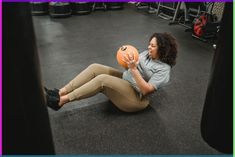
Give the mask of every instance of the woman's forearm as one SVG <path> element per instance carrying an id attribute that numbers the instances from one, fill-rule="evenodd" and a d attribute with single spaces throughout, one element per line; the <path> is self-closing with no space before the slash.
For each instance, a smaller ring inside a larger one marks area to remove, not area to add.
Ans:
<path id="1" fill-rule="evenodd" d="M 134 56 L 129 54 L 127 55 L 129 56 L 123 55 L 123 61 L 127 63 L 128 64 L 128 68 L 130 69 L 132 76 L 135 80 L 137 84 L 138 88 L 139 86 L 140 92 L 144 95 L 145 95 L 154 91 L 154 87 L 143 79 L 140 73 L 137 68 L 137 66 L 139 62 L 139 59 L 138 61 L 134 60 Z"/>
<path id="2" fill-rule="evenodd" d="M 137 85 L 139 88 L 142 94 L 145 95 L 154 91 L 154 87 L 145 81 L 142 77 L 140 73 L 136 67 L 134 68 L 132 68 L 130 69 L 131 73 L 137 84 Z"/>

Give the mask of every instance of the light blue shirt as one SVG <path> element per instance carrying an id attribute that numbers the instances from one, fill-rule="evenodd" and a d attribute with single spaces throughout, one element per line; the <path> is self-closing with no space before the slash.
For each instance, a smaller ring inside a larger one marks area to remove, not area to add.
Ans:
<path id="1" fill-rule="evenodd" d="M 159 60 L 154 60 L 150 58 L 147 50 L 146 50 L 139 55 L 139 63 L 137 67 L 137 68 L 139 71 L 144 80 L 152 85 L 155 89 L 155 91 L 160 88 L 164 86 L 169 82 L 170 78 L 170 72 L 171 68 L 168 64 L 164 63 Z M 139 88 L 136 83 L 136 82 L 132 76 L 132 75 L 129 68 L 128 70 L 124 72 L 122 77 L 125 81 L 126 80 L 131 83 L 132 86 L 140 93 L 141 93 Z"/>

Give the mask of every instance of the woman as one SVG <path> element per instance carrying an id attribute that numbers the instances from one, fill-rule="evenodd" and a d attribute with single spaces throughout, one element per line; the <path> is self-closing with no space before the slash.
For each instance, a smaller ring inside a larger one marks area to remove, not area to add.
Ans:
<path id="1" fill-rule="evenodd" d="M 152 93 L 168 83 L 170 77 L 170 73 L 171 69 L 176 63 L 177 50 L 177 46 L 175 38 L 171 35 L 167 33 L 155 33 L 150 37 L 148 49 L 139 55 L 139 60 L 135 61 L 132 55 L 127 56 L 123 55 L 123 59 L 128 65 L 128 69 L 123 73 L 111 67 L 106 66 L 99 64 L 93 64 L 89 66 L 66 85 L 58 91 L 58 89 L 50 90 L 46 89 L 47 95 L 47 105 L 53 109 L 56 110 L 60 109 L 62 106 L 69 102 L 86 98 L 93 96 L 100 92 L 104 94 L 121 110 L 127 112 L 134 112 L 142 110 L 149 105 L 148 95 Z"/>

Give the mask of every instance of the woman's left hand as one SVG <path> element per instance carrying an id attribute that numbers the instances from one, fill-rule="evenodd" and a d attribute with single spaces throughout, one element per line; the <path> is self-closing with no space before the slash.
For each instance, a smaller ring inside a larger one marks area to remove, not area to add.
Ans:
<path id="1" fill-rule="evenodd" d="M 134 57 L 134 54 L 132 53 L 128 53 L 130 54 L 123 54 L 123 61 L 127 63 L 129 69 L 135 69 L 138 64 L 139 61 L 136 61 Z"/>

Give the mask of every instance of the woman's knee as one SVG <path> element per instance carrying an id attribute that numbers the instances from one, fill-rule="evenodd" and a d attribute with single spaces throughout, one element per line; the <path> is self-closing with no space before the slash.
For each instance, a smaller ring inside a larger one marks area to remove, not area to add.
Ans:
<path id="1" fill-rule="evenodd" d="M 102 83 L 109 82 L 110 80 L 110 75 L 106 74 L 101 74 L 99 75 L 95 78 L 97 81 L 98 81 Z"/>
<path id="2" fill-rule="evenodd" d="M 103 65 L 96 63 L 92 63 L 94 64 L 91 64 L 87 67 L 91 69 L 96 69 L 102 67 Z"/>

